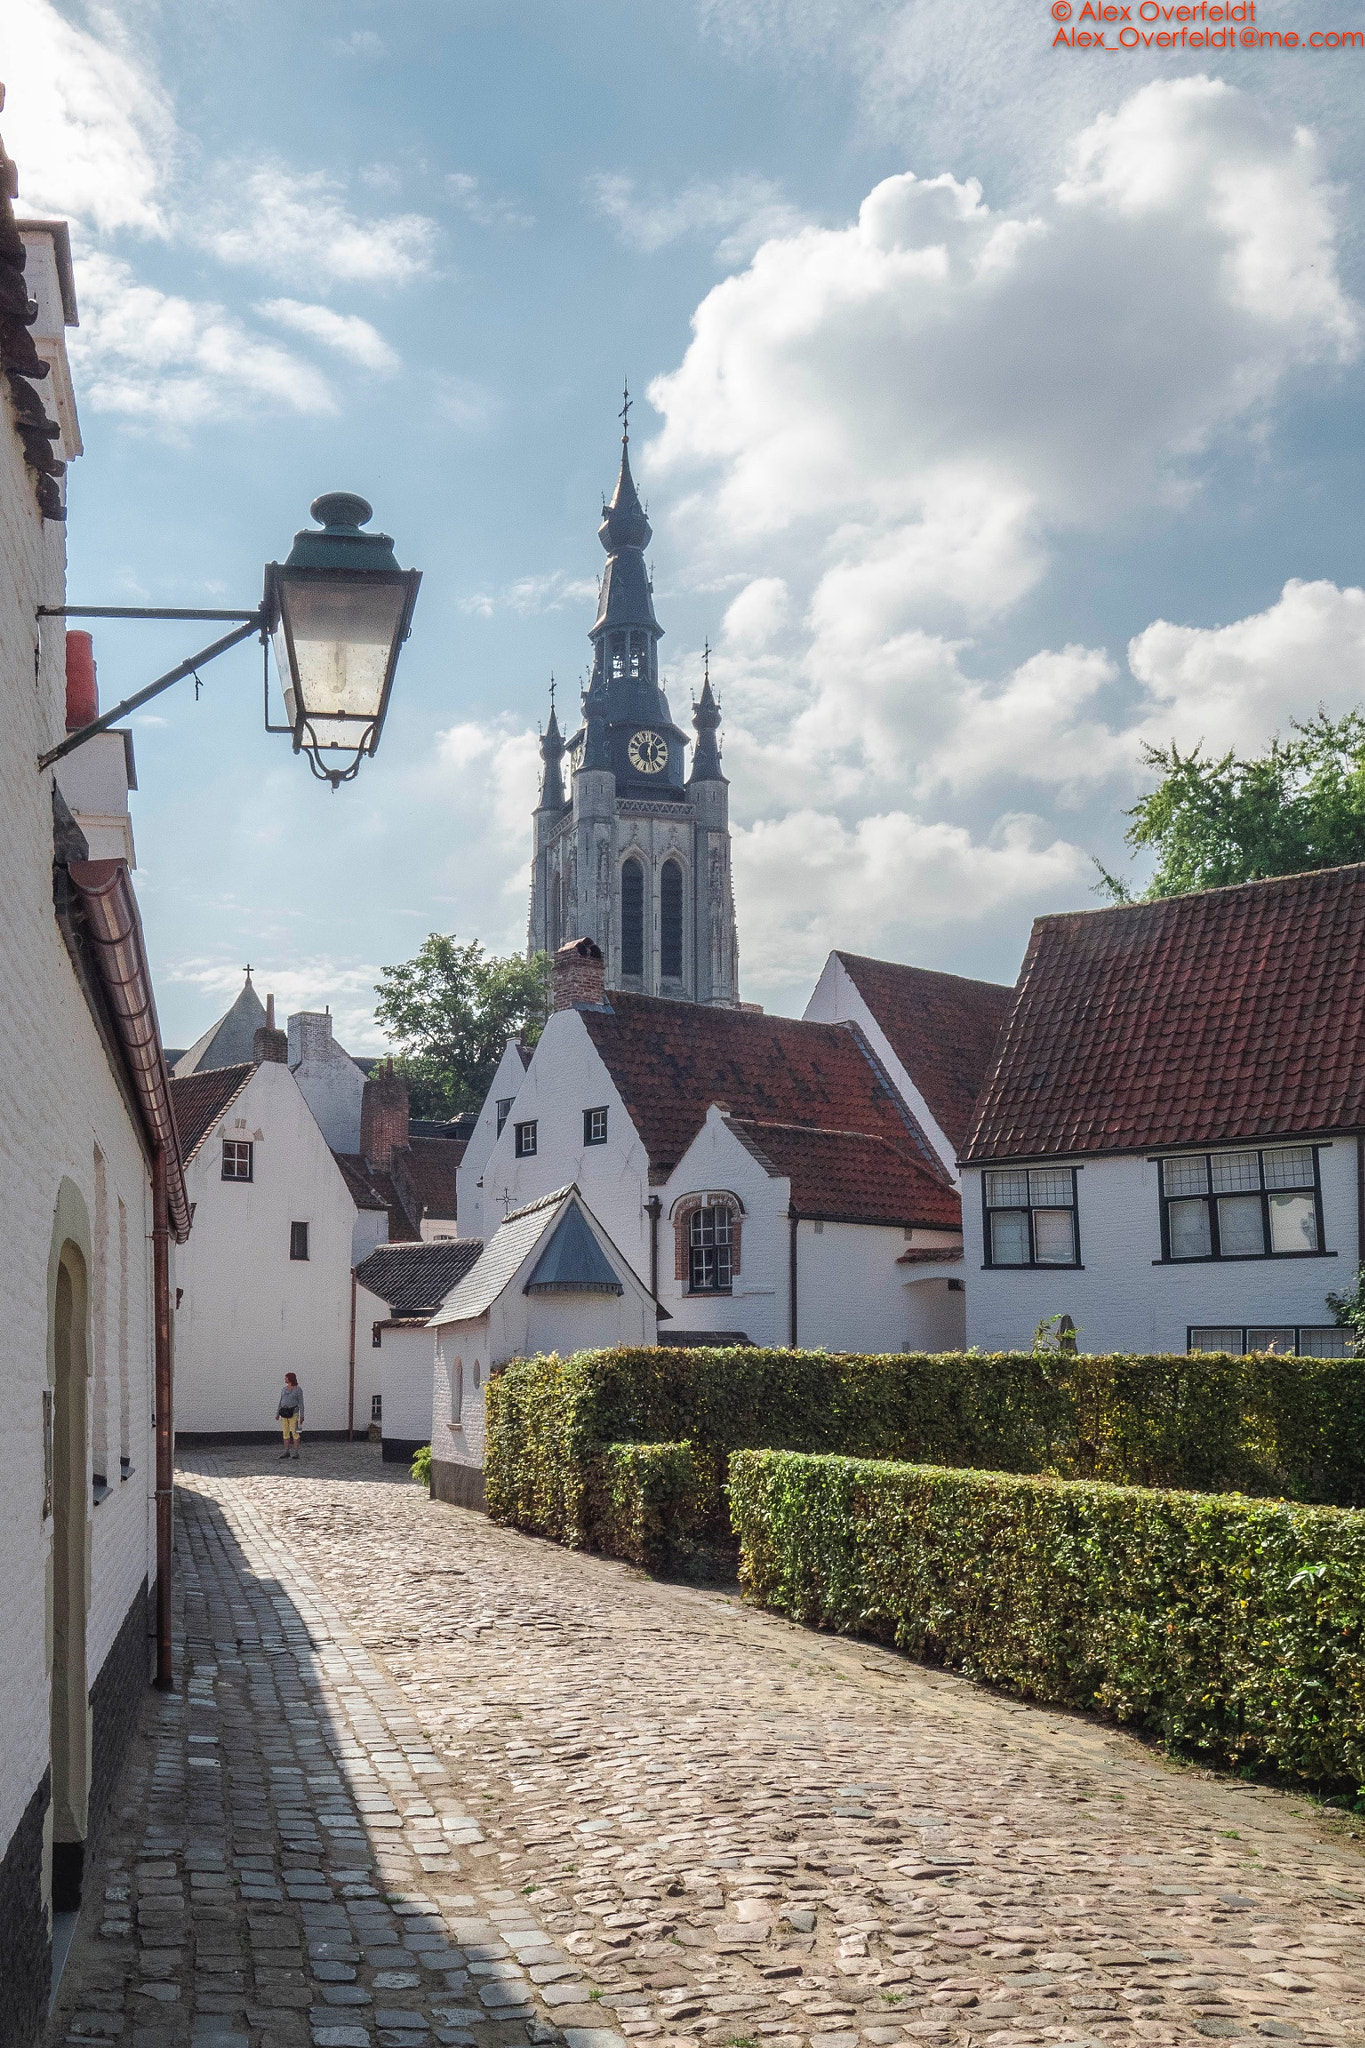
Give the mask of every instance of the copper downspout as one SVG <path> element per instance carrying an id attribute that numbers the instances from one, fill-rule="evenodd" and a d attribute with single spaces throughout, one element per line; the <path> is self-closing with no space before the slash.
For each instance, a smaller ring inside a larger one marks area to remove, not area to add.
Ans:
<path id="1" fill-rule="evenodd" d="M 169 1229 L 165 1151 L 159 1147 L 153 1159 L 153 1232 L 155 1431 L 156 1578 L 156 1687 L 164 1691 L 173 1689 L 171 1602 L 173 1522 L 173 1381 L 169 1265 Z"/>
<path id="2" fill-rule="evenodd" d="M 351 1278 L 350 1330 L 348 1382 L 348 1414 L 347 1435 L 348 1441 L 353 1441 L 355 1368 L 357 1290 L 356 1271 L 352 1267 Z"/>

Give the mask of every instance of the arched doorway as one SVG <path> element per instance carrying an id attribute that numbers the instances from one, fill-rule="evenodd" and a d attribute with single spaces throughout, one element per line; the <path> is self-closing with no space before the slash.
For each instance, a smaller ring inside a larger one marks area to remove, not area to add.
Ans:
<path id="1" fill-rule="evenodd" d="M 89 1271 L 82 1251 L 69 1239 L 62 1244 L 57 1261 L 53 1307 L 53 1535 L 51 1559 L 52 1663 L 51 1671 L 52 1903 L 54 1913 L 74 1912 L 79 1906 L 88 1818 L 90 1778 L 90 1736 L 86 1658 L 89 1489 L 87 1470 Z"/>

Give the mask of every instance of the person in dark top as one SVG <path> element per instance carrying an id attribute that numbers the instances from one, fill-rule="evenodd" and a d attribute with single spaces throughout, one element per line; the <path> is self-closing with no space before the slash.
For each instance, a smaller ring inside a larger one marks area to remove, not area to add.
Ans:
<path id="1" fill-rule="evenodd" d="M 295 1374 L 288 1371 L 277 1409 L 277 1418 L 282 1424 L 284 1447 L 281 1457 L 299 1459 L 301 1435 L 304 1418 L 304 1402 L 302 1390 Z"/>

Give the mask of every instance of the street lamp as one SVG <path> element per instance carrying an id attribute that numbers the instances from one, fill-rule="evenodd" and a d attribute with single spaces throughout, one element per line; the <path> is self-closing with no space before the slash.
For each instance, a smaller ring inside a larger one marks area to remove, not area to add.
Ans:
<path id="1" fill-rule="evenodd" d="M 262 603 L 255 612 L 131 607 L 38 607 L 38 616 L 159 619 L 213 619 L 239 621 L 235 629 L 40 756 L 38 766 L 46 768 L 186 676 L 255 634 L 263 648 L 265 730 L 291 734 L 295 753 L 306 750 L 313 773 L 334 789 L 355 776 L 364 757 L 375 754 L 387 710 L 398 654 L 409 632 L 421 573 L 399 568 L 390 536 L 362 532 L 373 513 L 365 499 L 348 493 L 327 493 L 314 500 L 310 510 L 322 530 L 300 530 L 285 564 L 266 565 Z M 288 725 L 272 725 L 269 714 L 268 647 L 273 641 Z M 346 765 L 328 766 L 322 759 L 326 753 L 352 756 Z"/>

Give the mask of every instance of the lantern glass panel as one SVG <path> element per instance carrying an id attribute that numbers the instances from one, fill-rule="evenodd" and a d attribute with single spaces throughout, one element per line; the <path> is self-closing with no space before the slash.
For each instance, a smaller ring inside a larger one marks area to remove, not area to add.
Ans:
<path id="1" fill-rule="evenodd" d="M 362 738 L 364 724 L 377 719 L 383 706 L 385 682 L 407 602 L 406 580 L 381 581 L 370 577 L 349 578 L 330 571 L 297 578 L 281 577 L 279 588 L 281 615 L 273 637 L 287 712 L 293 726 L 306 719 L 319 745 L 354 749 Z"/>

